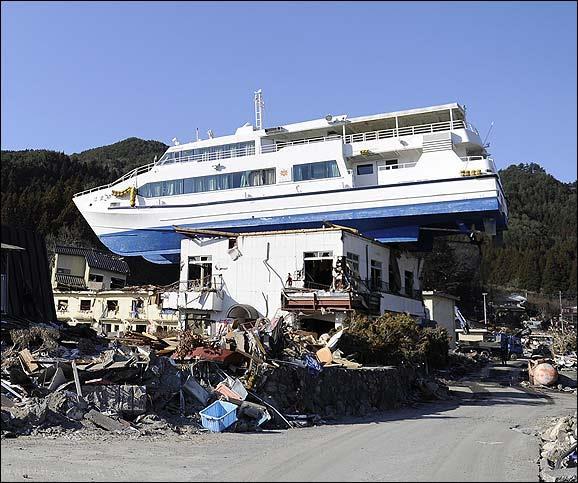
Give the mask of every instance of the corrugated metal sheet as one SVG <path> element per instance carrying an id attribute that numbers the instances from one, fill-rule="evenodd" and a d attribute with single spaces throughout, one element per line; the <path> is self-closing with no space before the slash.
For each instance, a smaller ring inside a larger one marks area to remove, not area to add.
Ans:
<path id="1" fill-rule="evenodd" d="M 129 268 L 127 263 L 122 258 L 102 252 L 89 248 L 66 246 L 55 246 L 55 253 L 65 255 L 84 256 L 89 267 L 125 274 L 129 274 Z"/>
<path id="2" fill-rule="evenodd" d="M 24 250 L 2 250 L 2 270 L 8 272 L 8 290 L 6 311 L 8 315 L 25 318 L 37 322 L 56 322 L 56 314 L 52 290 L 50 282 L 50 272 L 44 238 L 39 234 L 30 230 L 3 225 L 1 225 L 1 242 L 24 248 Z"/>

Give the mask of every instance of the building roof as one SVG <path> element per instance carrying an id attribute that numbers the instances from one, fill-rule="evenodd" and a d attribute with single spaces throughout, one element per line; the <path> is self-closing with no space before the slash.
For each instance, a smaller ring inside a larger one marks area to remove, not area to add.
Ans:
<path id="1" fill-rule="evenodd" d="M 56 273 L 56 281 L 59 288 L 65 287 L 71 289 L 77 289 L 84 290 L 87 288 L 83 277 L 66 274 L 62 274 Z"/>
<path id="2" fill-rule="evenodd" d="M 89 267 L 95 268 L 123 274 L 129 274 L 129 269 L 128 264 L 120 257 L 90 248 L 66 246 L 55 246 L 55 253 L 65 255 L 80 256 L 84 257 Z"/>

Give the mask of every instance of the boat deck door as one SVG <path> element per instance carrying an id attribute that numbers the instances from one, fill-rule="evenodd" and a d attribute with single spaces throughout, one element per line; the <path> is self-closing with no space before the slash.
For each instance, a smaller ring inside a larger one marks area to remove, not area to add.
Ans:
<path id="1" fill-rule="evenodd" d="M 354 170 L 354 187 L 368 186 L 372 186 L 377 185 L 377 172 L 376 165 L 375 161 L 370 161 L 366 162 L 363 162 L 355 165 Z"/>

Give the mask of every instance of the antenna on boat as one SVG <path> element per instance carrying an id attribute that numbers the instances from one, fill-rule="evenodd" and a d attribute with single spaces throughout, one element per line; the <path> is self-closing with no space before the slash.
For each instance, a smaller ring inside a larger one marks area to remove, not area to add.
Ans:
<path id="1" fill-rule="evenodd" d="M 264 103 L 262 95 L 262 90 L 260 89 L 254 92 L 255 117 L 256 130 L 261 130 L 263 125 L 263 115 Z"/>
<path id="2" fill-rule="evenodd" d="M 487 139 L 488 139 L 493 127 L 494 123 L 494 121 L 492 121 L 487 134 L 482 144 L 483 147 L 489 147 L 489 144 L 486 144 Z"/>
<path id="3" fill-rule="evenodd" d="M 209 137 L 209 139 L 213 139 L 214 138 L 214 134 L 212 130 L 210 128 L 207 132 L 207 133 Z"/>
<path id="4" fill-rule="evenodd" d="M 197 126 L 196 131 L 196 141 L 198 142 L 200 140 L 199 133 L 199 129 Z"/>

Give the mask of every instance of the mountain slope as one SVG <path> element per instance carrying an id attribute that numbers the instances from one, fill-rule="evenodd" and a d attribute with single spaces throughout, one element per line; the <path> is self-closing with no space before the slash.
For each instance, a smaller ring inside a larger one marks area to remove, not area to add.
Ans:
<path id="1" fill-rule="evenodd" d="M 485 246 L 482 261 L 482 271 L 484 279 L 491 284 L 547 293 L 555 293 L 559 290 L 566 292 L 576 293 L 577 235 L 577 204 L 576 183 L 564 183 L 557 180 L 536 163 L 512 165 L 500 172 L 510 211 L 509 229 L 504 236 L 504 243 L 502 247 Z"/>

